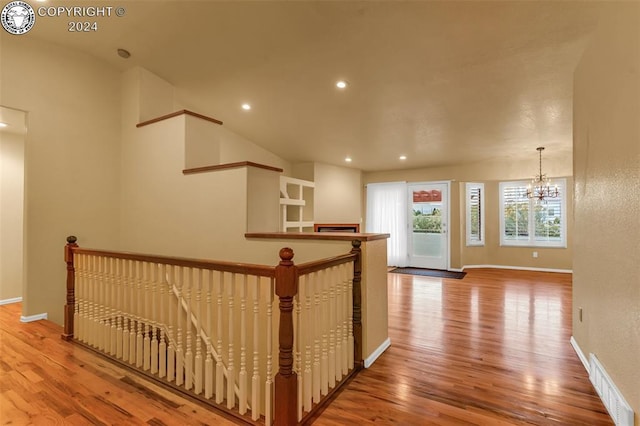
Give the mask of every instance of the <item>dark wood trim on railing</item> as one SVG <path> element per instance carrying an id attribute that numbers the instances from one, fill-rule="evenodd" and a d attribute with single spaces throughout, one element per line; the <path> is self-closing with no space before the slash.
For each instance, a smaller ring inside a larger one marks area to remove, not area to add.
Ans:
<path id="1" fill-rule="evenodd" d="M 356 254 L 350 253 L 316 261 L 308 262 L 297 266 L 299 276 L 309 274 L 327 268 L 335 266 L 346 263 L 351 261 L 355 261 Z"/>
<path id="2" fill-rule="evenodd" d="M 223 170 L 242 167 L 251 167 L 260 168 L 281 173 L 283 172 L 283 169 L 275 167 L 252 162 L 250 161 L 244 161 L 240 162 L 229 163 L 209 166 L 186 169 L 182 170 L 184 175 Z"/>
<path id="3" fill-rule="evenodd" d="M 353 240 L 351 253 L 357 256 L 354 263 L 354 273 L 352 290 L 353 306 L 353 324 L 354 346 L 354 365 L 357 370 L 362 369 L 364 366 L 363 356 L 362 321 L 361 298 L 362 300 L 361 285 L 362 259 L 361 254 L 361 240 Z"/>
<path id="4" fill-rule="evenodd" d="M 297 375 L 293 370 L 293 347 L 294 339 L 293 316 L 293 299 L 298 291 L 299 278 L 297 269 L 292 261 L 294 254 L 291 248 L 282 248 L 279 253 L 281 259 L 276 269 L 276 294 L 279 298 L 280 319 L 279 324 L 279 369 L 275 379 L 275 394 L 274 423 L 279 426 L 297 425 L 297 396 L 298 392 Z"/>
<path id="5" fill-rule="evenodd" d="M 64 257 L 67 266 L 66 289 L 66 303 L 64 307 L 64 328 L 61 338 L 68 341 L 73 339 L 74 333 L 75 294 L 75 278 L 74 255 L 74 249 L 78 247 L 76 243 L 77 239 L 74 235 L 67 237 L 67 245 L 65 246 Z"/>
<path id="6" fill-rule="evenodd" d="M 264 239 L 278 239 L 285 240 L 289 239 L 302 240 L 322 240 L 345 241 L 351 241 L 355 239 L 362 241 L 371 241 L 390 238 L 390 234 L 366 233 L 336 232 L 253 232 L 249 233 L 245 233 L 245 238 Z"/>
<path id="7" fill-rule="evenodd" d="M 170 265 L 215 270 L 227 272 L 275 278 L 275 268 L 271 266 L 250 264 L 194 259 L 142 254 L 114 251 L 109 251 L 80 248 L 76 246 L 72 249 L 73 253 L 93 255 L 154 263 L 161 263 Z"/>
<path id="8" fill-rule="evenodd" d="M 188 115 L 208 121 L 222 126 L 223 122 L 214 118 L 210 117 L 197 113 L 184 109 L 176 112 L 165 115 L 152 119 L 136 124 L 137 129 L 138 128 L 155 123 L 171 118 L 182 115 Z"/>

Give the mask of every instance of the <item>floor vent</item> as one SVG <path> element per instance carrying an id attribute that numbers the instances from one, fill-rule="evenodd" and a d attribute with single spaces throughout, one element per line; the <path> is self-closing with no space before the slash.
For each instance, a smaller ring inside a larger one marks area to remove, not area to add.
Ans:
<path id="1" fill-rule="evenodd" d="M 604 404 L 613 420 L 616 426 L 633 426 L 634 422 L 634 413 L 602 366 L 595 355 L 591 352 L 590 357 L 590 380 Z"/>

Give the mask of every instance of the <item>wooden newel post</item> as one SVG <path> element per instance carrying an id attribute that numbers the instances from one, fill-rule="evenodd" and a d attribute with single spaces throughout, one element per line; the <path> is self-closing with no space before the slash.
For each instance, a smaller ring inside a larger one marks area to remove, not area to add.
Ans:
<path id="1" fill-rule="evenodd" d="M 279 253 L 281 260 L 275 269 L 276 285 L 276 293 L 279 298 L 280 319 L 279 324 L 279 369 L 275 379 L 275 398 L 274 421 L 279 426 L 297 425 L 297 375 L 293 370 L 293 347 L 294 339 L 293 316 L 293 299 L 298 291 L 298 271 L 292 260 L 294 255 L 292 248 L 282 248 Z"/>
<path id="2" fill-rule="evenodd" d="M 361 290 L 361 277 L 362 265 L 361 242 L 360 240 L 353 240 L 351 253 L 356 254 L 356 258 L 354 262 L 354 271 L 352 291 L 353 307 L 353 323 L 354 345 L 354 365 L 357 370 L 363 368 L 364 364 L 362 355 L 363 351 L 362 320 L 361 299 L 362 299 Z"/>
<path id="3" fill-rule="evenodd" d="M 67 341 L 73 339 L 74 333 L 75 294 L 75 273 L 73 248 L 78 247 L 76 243 L 77 239 L 75 236 L 68 236 L 65 248 L 64 258 L 67 265 L 66 294 L 66 303 L 64 307 L 64 330 L 61 338 Z"/>

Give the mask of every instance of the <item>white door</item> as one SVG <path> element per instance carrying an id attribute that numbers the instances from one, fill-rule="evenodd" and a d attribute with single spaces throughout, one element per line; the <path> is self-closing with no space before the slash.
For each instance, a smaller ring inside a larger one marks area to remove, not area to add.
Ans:
<path id="1" fill-rule="evenodd" d="M 408 225 L 408 244 L 409 266 L 436 269 L 448 269 L 449 257 L 448 213 L 449 200 L 448 195 L 448 183 L 417 183 L 408 185 L 409 216 Z"/>

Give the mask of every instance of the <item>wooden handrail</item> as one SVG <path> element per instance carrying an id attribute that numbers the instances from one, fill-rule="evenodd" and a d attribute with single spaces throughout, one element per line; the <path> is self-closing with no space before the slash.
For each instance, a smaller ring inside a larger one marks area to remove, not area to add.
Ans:
<path id="1" fill-rule="evenodd" d="M 337 256 L 331 258 L 323 259 L 316 261 L 308 262 L 297 266 L 299 276 L 307 275 L 308 274 L 319 271 L 323 269 L 331 267 L 350 262 L 351 261 L 355 261 L 357 255 L 353 253 L 346 254 Z"/>
<path id="2" fill-rule="evenodd" d="M 222 126 L 223 122 L 214 118 L 210 117 L 197 113 L 185 109 L 183 110 L 177 111 L 173 113 L 168 114 L 136 124 L 136 127 L 139 128 L 144 126 L 162 121 L 168 119 L 181 115 L 188 115 L 218 124 Z"/>
<path id="3" fill-rule="evenodd" d="M 275 275 L 275 268 L 271 266 L 217 261 L 163 256 L 157 255 L 140 254 L 127 252 L 111 251 L 81 248 L 76 245 L 70 249 L 75 253 L 79 254 L 98 255 L 106 257 L 116 258 L 154 263 L 160 263 L 170 265 L 222 271 L 226 272 L 260 276 L 273 278 Z"/>

